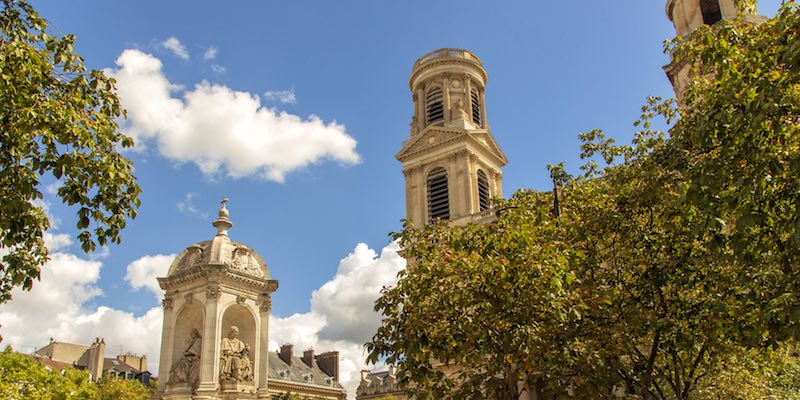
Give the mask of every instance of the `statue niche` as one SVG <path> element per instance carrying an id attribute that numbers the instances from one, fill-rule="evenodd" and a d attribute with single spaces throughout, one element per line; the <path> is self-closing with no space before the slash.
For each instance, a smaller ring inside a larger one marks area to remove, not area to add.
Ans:
<path id="1" fill-rule="evenodd" d="M 194 390 L 198 383 L 201 352 L 201 336 L 197 328 L 193 328 L 182 357 L 178 361 L 174 363 L 169 373 L 169 378 L 168 382 L 172 384 L 176 384 L 189 383 Z"/>
<path id="2" fill-rule="evenodd" d="M 252 363 L 249 357 L 249 353 L 250 349 L 249 345 L 238 339 L 239 330 L 236 326 L 232 326 L 229 331 L 228 337 L 222 339 L 221 343 L 220 366 L 220 381 L 249 382 L 253 382 L 253 372 Z"/>

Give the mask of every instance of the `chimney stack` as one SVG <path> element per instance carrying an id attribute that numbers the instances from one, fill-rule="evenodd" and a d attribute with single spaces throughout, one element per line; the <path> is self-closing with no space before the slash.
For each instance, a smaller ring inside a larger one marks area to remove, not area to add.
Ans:
<path id="1" fill-rule="evenodd" d="M 285 344 L 281 346 L 279 354 L 280 358 L 290 366 L 292 365 L 293 348 L 293 344 Z"/>
<path id="2" fill-rule="evenodd" d="M 339 351 L 330 351 L 325 353 L 320 354 L 316 357 L 319 368 L 328 375 L 333 377 L 337 383 L 339 380 Z"/>
<path id="3" fill-rule="evenodd" d="M 311 349 L 305 350 L 303 354 L 303 360 L 309 367 L 313 368 L 316 366 L 316 362 L 313 348 Z"/>

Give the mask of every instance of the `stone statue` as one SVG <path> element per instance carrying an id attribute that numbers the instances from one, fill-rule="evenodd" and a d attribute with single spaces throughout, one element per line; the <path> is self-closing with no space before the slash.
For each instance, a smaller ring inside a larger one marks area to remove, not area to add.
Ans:
<path id="1" fill-rule="evenodd" d="M 232 326 L 229 331 L 228 337 L 221 340 L 220 373 L 221 380 L 244 382 L 253 380 L 252 368 L 252 364 L 249 358 L 250 347 L 242 341 L 238 339 L 239 330 L 237 326 Z"/>
<path id="2" fill-rule="evenodd" d="M 172 367 L 169 373 L 169 383 L 175 384 L 184 383 L 189 383 L 194 387 L 198 384 L 201 349 L 201 336 L 197 328 L 193 328 L 182 358 L 177 361 Z"/>
<path id="3" fill-rule="evenodd" d="M 419 131 L 419 125 L 417 119 L 418 118 L 414 115 L 411 120 L 410 124 L 411 136 L 412 136 L 416 135 Z"/>
<path id="4" fill-rule="evenodd" d="M 465 110 L 463 100 L 459 97 L 458 97 L 455 102 L 455 106 L 453 112 L 452 110 L 452 115 L 451 120 L 466 119 L 467 114 Z"/>

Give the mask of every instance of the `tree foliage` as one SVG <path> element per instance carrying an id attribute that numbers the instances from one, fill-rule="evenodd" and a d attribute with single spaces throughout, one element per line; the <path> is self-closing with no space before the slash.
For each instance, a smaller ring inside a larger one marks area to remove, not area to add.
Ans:
<path id="1" fill-rule="evenodd" d="M 153 392 L 144 384 L 136 380 L 132 380 L 113 378 L 104 378 L 97 384 L 97 400 L 147 400 L 152 398 Z"/>
<path id="2" fill-rule="evenodd" d="M 582 134 L 582 173 L 572 178 L 559 166 L 551 167 L 559 201 L 554 207 L 552 194 L 521 190 L 508 201 L 497 201 L 498 220 L 489 226 L 454 227 L 443 223 L 397 233 L 410 264 L 395 287 L 384 290 L 375 308 L 384 314 L 384 322 L 368 346 L 371 361 L 383 360 L 398 365 L 403 381 L 413 393 L 434 398 L 481 398 L 516 399 L 522 389 L 552 398 L 571 396 L 599 399 L 630 395 L 645 399 L 727 398 L 719 383 L 744 370 L 741 366 L 773 359 L 742 352 L 742 347 L 765 348 L 797 337 L 800 318 L 798 251 L 800 242 L 800 120 L 800 16 L 794 4 L 787 4 L 775 19 L 756 26 L 735 19 L 697 30 L 687 38 L 672 42 L 667 50 L 694 67 L 694 78 L 678 104 L 651 97 L 636 125 L 642 128 L 631 145 L 618 145 L 597 130 Z M 671 126 L 668 134 L 652 129 L 653 119 L 662 118 Z M 750 377 L 773 389 L 768 374 L 753 373 Z"/>
<path id="3" fill-rule="evenodd" d="M 56 370 L 49 370 L 30 356 L 13 352 L 9 345 L 0 355 L 0 398 L 14 400 L 18 399 L 33 400 L 95 400 L 97 392 L 95 384 L 91 383 L 87 372 L 69 368 L 62 371 Z"/>
<path id="4" fill-rule="evenodd" d="M 0 265 L 0 303 L 9 300 L 12 287 L 31 288 L 47 258 L 48 252 L 42 236 L 51 225 L 40 204 L 42 197 L 39 185 L 43 175 L 48 174 L 64 182 L 57 192 L 62 201 L 77 208 L 76 226 L 80 231 L 78 237 L 85 252 L 93 251 L 97 245 L 120 241 L 120 232 L 126 225 L 126 219 L 135 217 L 140 189 L 135 180 L 131 162 L 119 153 L 119 148 L 133 146 L 132 139 L 118 132 L 116 119 L 124 114 L 114 90 L 114 82 L 99 71 L 86 71 L 82 58 L 73 53 L 74 36 L 55 37 L 46 32 L 47 24 L 24 0 L 1 0 L 0 5 L 0 159 L 0 249 L 3 255 Z"/>

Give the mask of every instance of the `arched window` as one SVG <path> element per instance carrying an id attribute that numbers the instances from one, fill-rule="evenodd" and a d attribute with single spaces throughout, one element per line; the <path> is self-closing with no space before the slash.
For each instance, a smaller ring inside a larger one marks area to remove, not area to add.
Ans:
<path id="1" fill-rule="evenodd" d="M 488 180 L 486 174 L 482 170 L 478 170 L 477 175 L 477 182 L 478 196 L 480 211 L 483 211 L 489 209 L 489 197 L 490 199 Z"/>
<path id="2" fill-rule="evenodd" d="M 426 120 L 428 124 L 442 120 L 444 116 L 443 99 L 443 92 L 441 87 L 435 86 L 429 89 L 426 96 L 426 114 L 427 116 Z"/>
<path id="3" fill-rule="evenodd" d="M 428 208 L 429 222 L 438 219 L 449 219 L 450 215 L 449 204 L 448 183 L 446 170 L 441 167 L 437 167 L 430 172 L 427 180 Z"/>
<path id="4" fill-rule="evenodd" d="M 479 93 L 477 89 L 473 88 L 471 91 L 471 105 L 472 121 L 478 125 L 481 125 L 481 110 Z"/>
<path id="5" fill-rule="evenodd" d="M 712 25 L 722 20 L 722 16 L 720 7 L 719 0 L 700 0 L 700 6 L 704 24 L 708 25 Z"/>

